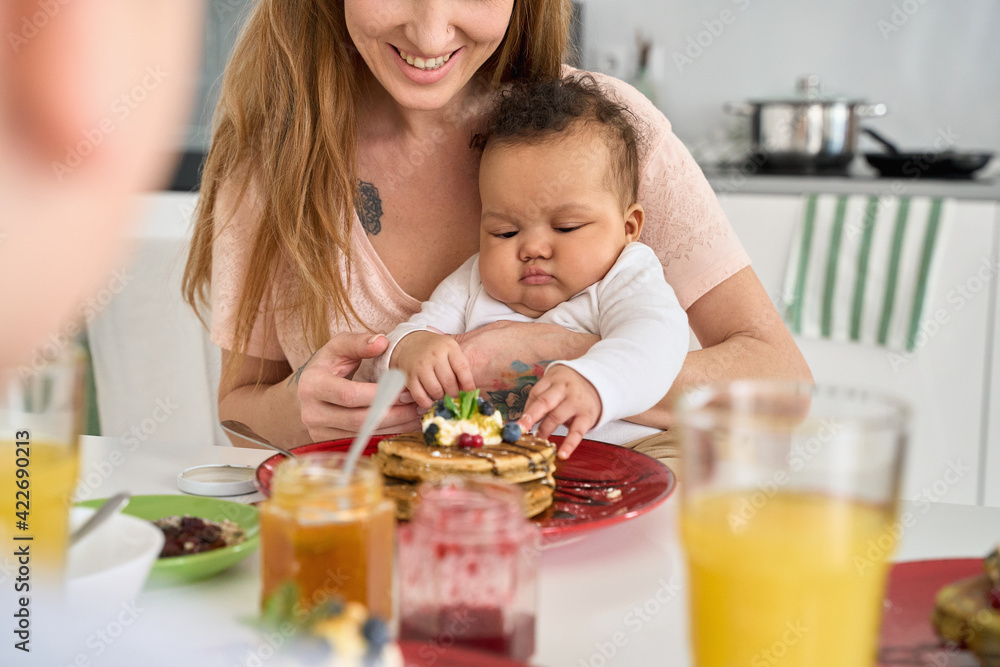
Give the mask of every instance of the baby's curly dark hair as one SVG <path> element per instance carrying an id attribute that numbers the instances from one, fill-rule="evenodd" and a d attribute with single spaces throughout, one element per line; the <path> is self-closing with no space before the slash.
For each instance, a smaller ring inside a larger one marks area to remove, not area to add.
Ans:
<path id="1" fill-rule="evenodd" d="M 594 78 L 588 74 L 561 78 L 518 82 L 501 92 L 494 107 L 484 120 L 481 131 L 472 138 L 472 147 L 484 152 L 488 145 L 499 144 L 537 143 L 580 123 L 593 123 L 605 141 L 613 162 L 608 165 L 609 177 L 615 184 L 619 195 L 626 207 L 637 201 L 639 177 L 639 140 L 632 112 L 605 95 Z"/>

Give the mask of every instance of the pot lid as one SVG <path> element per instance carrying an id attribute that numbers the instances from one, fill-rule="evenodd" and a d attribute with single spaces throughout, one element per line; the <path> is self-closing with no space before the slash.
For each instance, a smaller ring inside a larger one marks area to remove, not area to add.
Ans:
<path id="1" fill-rule="evenodd" d="M 776 103 L 791 104 L 821 104 L 828 103 L 863 104 L 864 100 L 860 98 L 822 92 L 819 74 L 810 74 L 798 78 L 795 94 L 786 97 L 764 98 L 757 98 L 749 100 L 751 104 L 772 104 Z"/>

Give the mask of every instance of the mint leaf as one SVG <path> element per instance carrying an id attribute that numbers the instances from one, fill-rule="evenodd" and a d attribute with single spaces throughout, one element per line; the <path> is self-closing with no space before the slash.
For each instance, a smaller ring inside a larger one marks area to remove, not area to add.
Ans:
<path id="1" fill-rule="evenodd" d="M 460 391 L 461 409 L 461 419 L 468 419 L 472 416 L 476 400 L 478 397 L 478 388 L 475 391 L 469 392 Z"/>
<path id="2" fill-rule="evenodd" d="M 285 622 L 291 621 L 294 617 L 294 612 L 298 599 L 298 586 L 293 582 L 285 582 L 266 599 L 261 617 L 261 623 L 266 627 L 275 628 Z"/>
<path id="3" fill-rule="evenodd" d="M 443 400 L 444 407 L 452 411 L 452 413 L 456 415 L 456 417 L 460 417 L 461 411 L 451 396 L 445 396 Z"/>

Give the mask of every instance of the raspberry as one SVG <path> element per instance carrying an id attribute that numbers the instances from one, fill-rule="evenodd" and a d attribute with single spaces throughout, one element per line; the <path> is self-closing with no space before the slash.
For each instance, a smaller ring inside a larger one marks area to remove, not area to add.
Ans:
<path id="1" fill-rule="evenodd" d="M 522 432 L 521 428 L 516 422 L 509 422 L 504 425 L 502 432 L 502 439 L 504 442 L 513 443 L 520 439 Z"/>
<path id="2" fill-rule="evenodd" d="M 993 609 L 1000 610 L 1000 588 L 992 588 L 989 594 L 989 601 L 990 605 Z"/>
<path id="3" fill-rule="evenodd" d="M 478 448 L 484 446 L 484 440 L 481 435 L 477 434 L 462 433 L 459 437 L 458 442 L 458 446 L 466 448 Z"/>

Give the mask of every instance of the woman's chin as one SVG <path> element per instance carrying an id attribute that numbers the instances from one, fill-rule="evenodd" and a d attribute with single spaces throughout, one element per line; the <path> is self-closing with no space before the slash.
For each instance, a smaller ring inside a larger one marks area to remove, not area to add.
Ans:
<path id="1" fill-rule="evenodd" d="M 412 85 L 396 85 L 389 89 L 390 95 L 401 108 L 414 111 L 434 111 L 443 109 L 454 101 L 458 91 L 453 86 L 443 86 L 432 89 L 428 88 L 417 89 Z"/>

